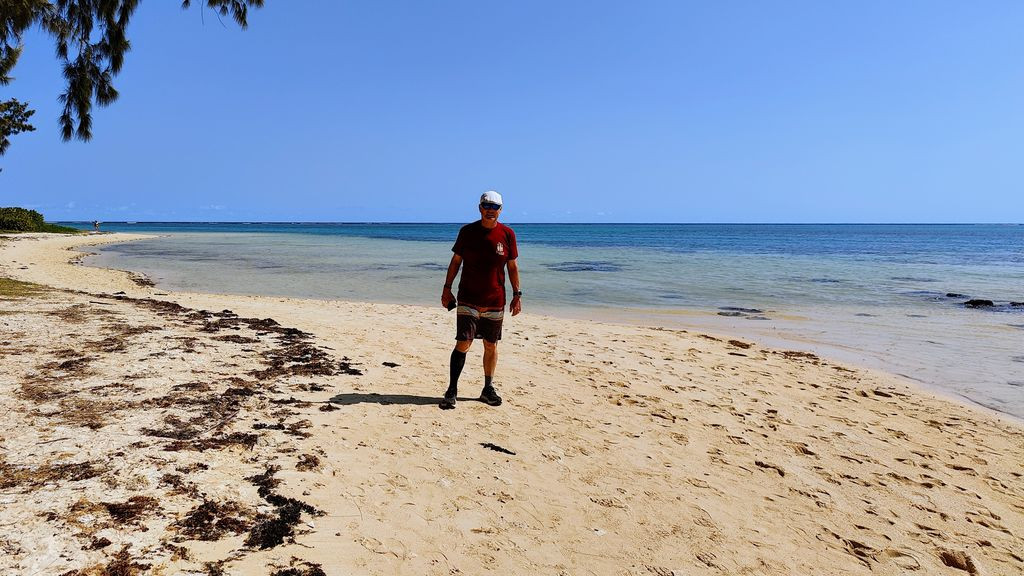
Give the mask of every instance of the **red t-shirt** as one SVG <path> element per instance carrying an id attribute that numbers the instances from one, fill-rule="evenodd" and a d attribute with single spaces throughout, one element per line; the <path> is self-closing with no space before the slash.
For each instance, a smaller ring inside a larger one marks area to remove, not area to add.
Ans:
<path id="1" fill-rule="evenodd" d="M 515 234 L 511 228 L 500 223 L 491 229 L 485 228 L 479 220 L 461 228 L 452 251 L 463 259 L 457 297 L 459 304 L 471 305 L 478 308 L 503 308 L 505 304 L 505 269 L 508 261 L 516 259 L 518 255 Z"/>

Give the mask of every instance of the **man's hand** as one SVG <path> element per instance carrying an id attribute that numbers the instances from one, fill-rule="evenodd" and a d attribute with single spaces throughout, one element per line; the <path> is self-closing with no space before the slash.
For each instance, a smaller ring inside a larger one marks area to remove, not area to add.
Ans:
<path id="1" fill-rule="evenodd" d="M 441 304 L 443 308 L 450 309 L 449 304 L 456 299 L 450 288 L 446 287 L 442 290 L 441 300 Z"/>
<path id="2" fill-rule="evenodd" d="M 514 296 L 511 301 L 509 309 L 513 317 L 521 312 L 521 296 Z"/>

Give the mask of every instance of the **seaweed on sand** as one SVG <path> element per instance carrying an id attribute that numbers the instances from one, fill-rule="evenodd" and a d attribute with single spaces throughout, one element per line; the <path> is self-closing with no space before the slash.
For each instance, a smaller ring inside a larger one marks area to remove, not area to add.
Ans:
<path id="1" fill-rule="evenodd" d="M 132 298 L 125 296 L 110 296 L 116 299 L 130 302 L 141 307 L 148 308 L 163 316 L 174 316 L 187 322 L 202 323 L 200 332 L 215 333 L 224 330 L 240 330 L 244 328 L 255 332 L 256 336 L 273 335 L 277 338 L 277 347 L 262 354 L 264 361 L 267 365 L 267 369 L 254 371 L 250 374 L 260 380 L 274 379 L 286 376 L 305 376 L 362 375 L 361 371 L 355 367 L 349 357 L 336 362 L 329 353 L 311 344 L 312 334 L 297 329 L 284 327 L 272 319 L 244 318 L 227 309 L 216 313 L 204 310 L 193 310 L 174 303 L 146 298 Z M 240 343 L 255 343 L 259 339 L 239 335 L 216 336 L 216 340 Z M 194 342 L 184 342 L 184 349 L 194 352 Z"/>
<path id="2" fill-rule="evenodd" d="M 258 436 L 254 434 L 238 432 L 227 434 L 220 434 L 209 438 L 188 440 L 180 440 L 173 442 L 164 448 L 167 451 L 175 451 L 192 450 L 202 452 L 209 449 L 222 449 L 231 446 L 242 446 L 249 450 L 251 450 L 258 440 Z"/>
<path id="3" fill-rule="evenodd" d="M 212 337 L 214 340 L 233 343 L 240 344 L 250 344 L 259 342 L 259 339 L 235 334 L 225 335 Z"/>
<path id="4" fill-rule="evenodd" d="M 291 557 L 288 566 L 271 573 L 271 576 L 327 576 L 323 570 L 321 565 L 307 561 L 303 561 L 295 557 Z"/>
<path id="5" fill-rule="evenodd" d="M 185 477 L 180 474 L 165 473 L 160 479 L 159 484 L 170 488 L 169 495 L 186 495 L 192 498 L 199 499 L 200 493 L 196 484 L 185 480 Z"/>
<path id="6" fill-rule="evenodd" d="M 253 511 L 237 502 L 231 501 L 220 503 L 204 499 L 202 503 L 191 511 L 183 518 L 171 526 L 181 535 L 193 540 L 210 541 L 219 540 L 227 534 L 238 535 L 252 528 L 256 516 Z"/>
<path id="7" fill-rule="evenodd" d="M 786 350 L 782 351 L 776 351 L 772 353 L 782 356 L 788 360 L 804 360 L 814 364 L 820 364 L 820 358 L 814 354 L 809 352 L 799 351 Z"/>
<path id="8" fill-rule="evenodd" d="M 73 324 L 80 324 L 85 322 L 88 318 L 90 314 L 96 315 L 103 314 L 107 314 L 107 311 L 101 310 L 91 309 L 84 304 L 76 304 L 69 307 L 52 311 L 47 314 L 60 318 L 65 322 Z"/>
<path id="9" fill-rule="evenodd" d="M 304 502 L 277 494 L 274 490 L 281 482 L 274 476 L 280 468 L 276 466 L 270 466 L 264 473 L 246 478 L 258 488 L 258 494 L 268 502 L 276 507 L 276 515 L 263 515 L 251 531 L 245 542 L 247 546 L 263 549 L 271 548 L 284 543 L 286 538 L 292 538 L 294 534 L 294 526 L 300 522 L 302 511 L 312 516 L 321 516 L 325 513 Z"/>
<path id="10" fill-rule="evenodd" d="M 296 465 L 296 469 L 300 471 L 306 471 L 319 469 L 321 465 L 320 459 L 316 456 L 311 454 L 304 454 L 300 456 Z"/>
<path id="11" fill-rule="evenodd" d="M 98 565 L 87 568 L 83 570 L 73 570 L 60 575 L 63 576 L 139 576 L 151 568 L 151 564 L 143 564 L 136 561 L 129 553 L 130 544 L 126 544 L 106 565 Z"/>
<path id="12" fill-rule="evenodd" d="M 147 496 L 133 496 L 126 501 L 121 503 L 102 503 L 111 517 L 115 520 L 122 524 L 131 522 L 135 522 L 155 510 L 160 510 L 159 501 L 155 498 Z"/>
<path id="13" fill-rule="evenodd" d="M 0 458 L 0 489 L 5 489 L 17 487 L 27 487 L 31 489 L 36 489 L 48 483 L 60 481 L 74 482 L 89 479 L 103 474 L 106 470 L 89 461 L 76 463 L 44 464 L 36 467 L 12 465 Z"/>

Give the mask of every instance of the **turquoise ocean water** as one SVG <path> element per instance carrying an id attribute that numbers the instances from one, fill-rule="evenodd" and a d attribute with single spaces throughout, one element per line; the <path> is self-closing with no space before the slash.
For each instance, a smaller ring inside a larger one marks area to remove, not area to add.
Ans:
<path id="1" fill-rule="evenodd" d="M 758 339 L 766 344 L 814 351 L 832 358 L 904 375 L 937 390 L 1024 419 L 1024 225 L 855 225 L 511 224 L 517 233 L 526 310 L 550 314 L 701 330 Z M 88 264 L 143 272 L 166 289 L 436 305 L 458 224 L 103 223 L 103 230 L 156 234 L 154 239 L 101 247 Z M 963 305 L 969 299 L 992 300 L 994 307 L 972 308 Z"/>

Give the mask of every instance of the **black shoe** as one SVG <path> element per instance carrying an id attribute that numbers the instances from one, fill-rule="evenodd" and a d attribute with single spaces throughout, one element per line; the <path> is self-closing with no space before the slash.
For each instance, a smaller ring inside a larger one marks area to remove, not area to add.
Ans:
<path id="1" fill-rule="evenodd" d="M 493 386 L 485 386 L 481 393 L 480 400 L 492 406 L 498 406 L 502 404 L 502 398 L 497 393 Z"/>
<path id="2" fill-rule="evenodd" d="M 456 400 L 457 392 L 449 389 L 439 404 L 439 407 L 444 410 L 453 409 L 456 407 Z"/>

